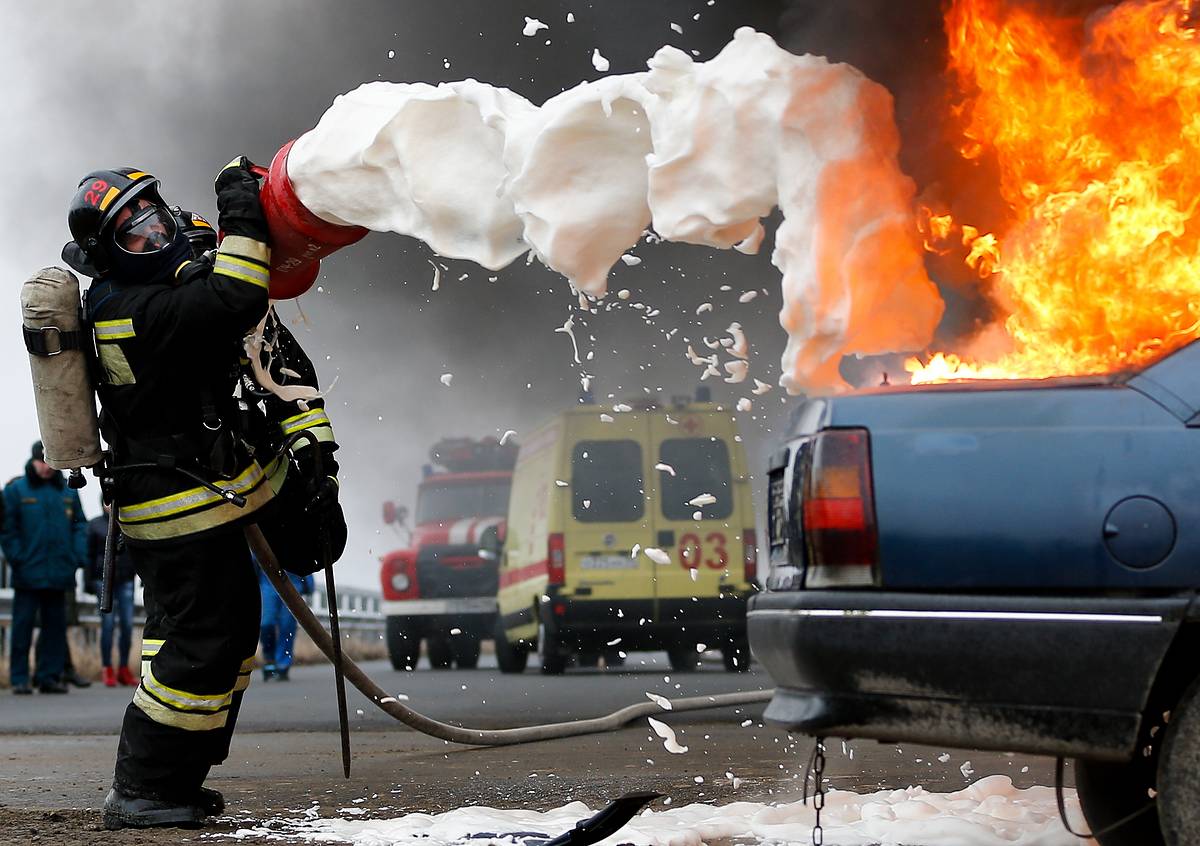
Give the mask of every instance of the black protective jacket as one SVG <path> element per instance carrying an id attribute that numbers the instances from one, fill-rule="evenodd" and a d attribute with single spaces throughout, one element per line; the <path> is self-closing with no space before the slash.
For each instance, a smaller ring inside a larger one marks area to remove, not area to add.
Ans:
<path id="1" fill-rule="evenodd" d="M 240 339 L 260 322 L 268 310 L 269 252 L 265 239 L 232 233 L 225 236 L 210 271 L 195 275 L 184 284 L 130 284 L 118 279 L 98 279 L 88 291 L 87 316 L 95 331 L 99 363 L 102 432 L 114 451 L 117 465 L 157 463 L 161 468 L 118 473 L 116 494 L 120 527 L 130 543 L 177 540 L 248 517 L 271 500 L 282 481 L 286 461 L 263 468 L 234 436 L 231 422 L 237 416 L 233 390 L 237 381 Z M 170 469 L 172 463 L 247 498 L 245 507 L 239 509 L 192 479 Z M 176 277 L 188 275 L 187 263 L 176 270 Z"/>

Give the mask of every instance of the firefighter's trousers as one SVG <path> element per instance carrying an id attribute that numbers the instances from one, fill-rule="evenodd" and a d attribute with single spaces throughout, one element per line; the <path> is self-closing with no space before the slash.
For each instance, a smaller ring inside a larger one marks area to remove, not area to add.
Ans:
<path id="1" fill-rule="evenodd" d="M 129 545 L 134 564 L 153 603 L 144 632 L 142 681 L 125 713 L 117 756 L 114 785 L 124 792 L 145 797 L 187 801 L 197 792 L 212 766 L 223 761 L 227 755 L 243 692 L 249 682 L 256 652 L 260 610 L 258 580 L 241 526 L 235 525 L 208 532 L 199 539 L 173 544 Z"/>

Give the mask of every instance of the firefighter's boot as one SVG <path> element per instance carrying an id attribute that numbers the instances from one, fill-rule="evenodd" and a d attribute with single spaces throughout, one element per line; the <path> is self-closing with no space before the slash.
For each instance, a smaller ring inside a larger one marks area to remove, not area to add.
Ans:
<path id="1" fill-rule="evenodd" d="M 197 828 L 202 825 L 206 810 L 194 804 L 186 804 L 160 799 L 143 798 L 120 792 L 115 787 L 108 792 L 103 811 L 103 824 L 105 829 L 168 827 Z"/>
<path id="2" fill-rule="evenodd" d="M 219 791 L 211 788 L 200 787 L 196 802 L 205 815 L 210 816 L 219 816 L 225 810 L 225 804 L 223 796 Z"/>

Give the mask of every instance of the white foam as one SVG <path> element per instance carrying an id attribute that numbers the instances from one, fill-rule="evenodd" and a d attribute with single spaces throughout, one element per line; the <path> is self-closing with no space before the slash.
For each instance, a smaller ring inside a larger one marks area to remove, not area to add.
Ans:
<path id="1" fill-rule="evenodd" d="M 831 790 L 821 817 L 827 846 L 901 846 L 1066 846 L 1082 842 L 1068 834 L 1059 822 L 1052 787 L 1015 788 L 1006 775 L 987 777 L 955 793 L 933 793 L 918 787 L 865 794 Z M 520 845 L 523 839 L 506 837 L 505 833 L 536 832 L 553 837 L 572 829 L 576 822 L 595 813 L 580 801 L 546 812 L 467 807 L 436 815 L 415 813 L 392 819 L 296 818 L 239 829 L 234 838 L 267 838 L 313 843 L 339 842 L 365 846 L 449 846 L 463 843 Z M 810 843 L 813 809 L 799 802 L 770 805 L 754 802 L 735 802 L 724 805 L 696 804 L 642 813 L 602 844 L 608 846 L 626 842 L 635 846 L 700 846 L 705 843 L 734 841 L 749 844 Z M 1083 824 L 1074 791 L 1067 790 L 1068 813 L 1075 824 Z M 495 838 L 478 838 L 479 833 L 492 833 Z"/>
<path id="2" fill-rule="evenodd" d="M 471 260 L 495 271 L 528 250 L 588 295 L 603 296 L 609 271 L 650 227 L 664 239 L 754 252 L 763 238 L 761 219 L 777 206 L 784 212 L 771 259 L 783 274 L 781 323 L 789 334 L 780 381 L 791 390 L 839 387 L 838 362 L 847 353 L 869 354 L 925 347 L 941 314 L 942 302 L 926 274 L 912 208 L 914 186 L 897 165 L 898 138 L 888 92 L 849 66 L 785 52 L 768 36 L 743 27 L 715 58 L 701 64 L 673 46 L 658 50 L 645 73 L 609 76 L 565 91 L 538 107 L 512 91 L 469 80 L 438 85 L 373 82 L 338 97 L 314 129 L 297 140 L 289 156 L 289 174 L 301 202 L 323 219 L 415 236 L 444 256 Z M 597 50 L 592 60 L 602 72 L 608 65 Z"/>

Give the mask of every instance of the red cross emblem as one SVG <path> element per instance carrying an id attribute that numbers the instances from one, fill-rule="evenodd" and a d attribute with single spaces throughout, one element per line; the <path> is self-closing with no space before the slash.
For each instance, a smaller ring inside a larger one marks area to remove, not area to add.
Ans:
<path id="1" fill-rule="evenodd" d="M 694 434 L 702 426 L 696 417 L 688 417 L 681 424 L 682 428 L 689 434 Z"/>

